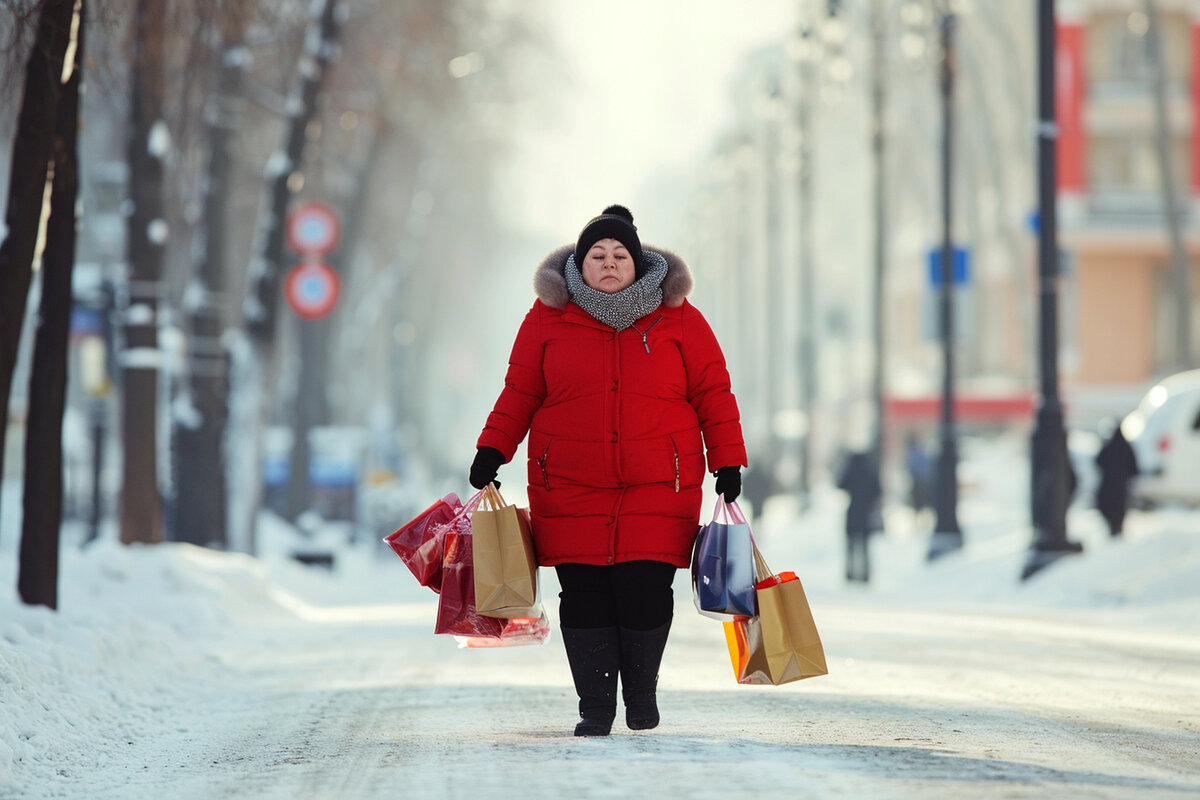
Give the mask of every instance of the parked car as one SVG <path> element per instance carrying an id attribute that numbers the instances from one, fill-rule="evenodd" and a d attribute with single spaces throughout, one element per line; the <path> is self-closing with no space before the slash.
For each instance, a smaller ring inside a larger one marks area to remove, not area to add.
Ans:
<path id="1" fill-rule="evenodd" d="M 1137 506 L 1147 507 L 1164 502 L 1177 502 L 1200 505 L 1200 368 L 1171 375 L 1153 386 L 1144 396 L 1136 409 L 1125 417 L 1121 424 L 1122 432 L 1133 447 L 1138 463 L 1139 473 L 1131 488 L 1132 499 Z"/>

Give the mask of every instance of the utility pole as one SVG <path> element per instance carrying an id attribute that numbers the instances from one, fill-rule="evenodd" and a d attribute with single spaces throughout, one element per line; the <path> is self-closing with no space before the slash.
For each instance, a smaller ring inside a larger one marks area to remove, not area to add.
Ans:
<path id="1" fill-rule="evenodd" d="M 1034 538 L 1021 577 L 1026 579 L 1064 555 L 1081 552 L 1083 545 L 1068 540 L 1066 532 L 1067 482 L 1068 463 L 1063 411 L 1059 395 L 1057 354 L 1058 350 L 1057 289 L 1058 271 L 1056 148 L 1057 130 L 1055 111 L 1055 0 L 1038 0 L 1038 154 L 1040 321 L 1039 352 L 1041 400 L 1032 437 L 1031 495 Z"/>
<path id="2" fill-rule="evenodd" d="M 955 62 L 954 39 L 955 15 L 946 8 L 941 17 L 941 37 L 942 41 L 941 88 L 943 121 L 942 162 L 942 234 L 940 316 L 944 366 L 940 426 L 941 450 L 938 464 L 935 502 L 936 522 L 927 556 L 930 561 L 963 547 L 962 533 L 957 520 L 957 454 L 954 407 L 954 359 L 953 296 L 954 290 L 952 224 L 953 95 Z"/>

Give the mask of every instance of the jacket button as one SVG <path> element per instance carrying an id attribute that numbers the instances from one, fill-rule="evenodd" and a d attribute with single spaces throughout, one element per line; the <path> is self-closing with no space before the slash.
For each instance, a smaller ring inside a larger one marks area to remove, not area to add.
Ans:
<path id="1" fill-rule="evenodd" d="M 613 434 L 612 439 L 612 443 L 616 443 L 618 442 L 618 438 L 616 434 Z"/>
<path id="2" fill-rule="evenodd" d="M 610 556 L 606 558 L 606 564 L 612 564 L 614 559 Z"/>

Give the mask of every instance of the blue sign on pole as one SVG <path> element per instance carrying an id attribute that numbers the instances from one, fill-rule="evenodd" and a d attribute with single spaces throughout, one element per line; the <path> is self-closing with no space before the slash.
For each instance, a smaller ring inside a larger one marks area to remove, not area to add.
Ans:
<path id="1" fill-rule="evenodd" d="M 75 305 L 72 309 L 70 319 L 70 332 L 74 337 L 87 336 L 98 336 L 104 334 L 104 319 L 101 310 L 80 305 Z"/>
<path id="2" fill-rule="evenodd" d="M 954 285 L 961 286 L 969 283 L 969 249 L 954 246 L 952 253 L 952 272 Z M 942 249 L 938 247 L 930 250 L 928 254 L 928 268 L 930 285 L 939 288 L 942 284 Z"/>

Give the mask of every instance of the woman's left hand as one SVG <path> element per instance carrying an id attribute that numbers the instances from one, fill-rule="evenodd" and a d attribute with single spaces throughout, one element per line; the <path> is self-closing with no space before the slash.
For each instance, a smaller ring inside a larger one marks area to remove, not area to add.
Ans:
<path id="1" fill-rule="evenodd" d="M 724 497 L 725 502 L 730 503 L 735 501 L 740 494 L 741 488 L 740 466 L 729 466 L 720 468 L 716 472 L 716 492 Z"/>

